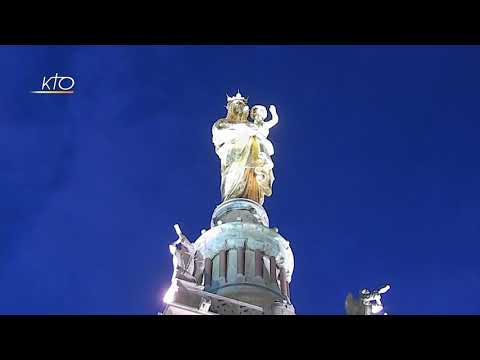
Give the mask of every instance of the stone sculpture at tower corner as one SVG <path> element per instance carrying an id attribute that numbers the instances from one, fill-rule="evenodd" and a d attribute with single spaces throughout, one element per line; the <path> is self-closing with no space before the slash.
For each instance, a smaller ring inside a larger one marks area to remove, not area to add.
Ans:
<path id="1" fill-rule="evenodd" d="M 360 295 L 358 299 L 354 299 L 352 294 L 350 292 L 348 295 L 345 302 L 345 308 L 347 315 L 388 315 L 384 310 L 381 300 L 382 295 L 386 293 L 390 288 L 388 284 L 383 287 L 377 290 L 371 291 L 365 288 L 360 291 Z"/>

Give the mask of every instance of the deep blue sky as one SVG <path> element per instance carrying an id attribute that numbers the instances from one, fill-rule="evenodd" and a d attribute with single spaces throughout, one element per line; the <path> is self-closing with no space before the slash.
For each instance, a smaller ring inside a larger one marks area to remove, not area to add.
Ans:
<path id="1" fill-rule="evenodd" d="M 169 285 L 172 267 L 168 244 L 177 238 L 172 226 L 178 222 L 192 241 L 209 225 L 211 213 L 220 200 L 219 162 L 211 143 L 211 125 L 225 114 L 225 93 L 234 94 L 237 88 L 255 104 L 276 104 L 281 121 L 269 134 L 275 147 L 273 196 L 264 201 L 271 221 L 290 242 L 296 259 L 291 293 L 298 314 L 343 314 L 346 293 L 389 282 L 393 286 L 384 299 L 387 311 L 393 314 L 480 314 L 480 107 L 480 46 L 0 46 L 2 85 L 0 91 L 0 314 L 154 314 L 162 308 L 160 298 Z M 56 73 L 76 78 L 74 95 L 39 95 L 28 93 L 41 87 L 42 78 Z"/>

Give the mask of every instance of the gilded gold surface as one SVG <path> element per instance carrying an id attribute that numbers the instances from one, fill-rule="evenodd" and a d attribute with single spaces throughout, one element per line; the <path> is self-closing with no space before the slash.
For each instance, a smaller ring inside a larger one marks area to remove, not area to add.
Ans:
<path id="1" fill-rule="evenodd" d="M 273 164 L 271 157 L 274 153 L 273 146 L 267 138 L 271 127 L 277 124 L 278 120 L 275 107 L 271 104 L 270 109 L 272 119 L 266 122 L 267 114 L 266 108 L 260 105 L 252 106 L 251 112 L 247 104 L 248 100 L 242 97 L 239 92 L 235 97 L 228 97 L 227 110 L 227 116 L 215 122 L 212 128 L 212 139 L 215 146 L 215 150 L 221 161 L 221 174 L 222 178 L 221 185 L 222 201 L 238 198 L 246 198 L 263 204 L 265 196 L 271 196 L 274 178 L 273 171 Z"/>

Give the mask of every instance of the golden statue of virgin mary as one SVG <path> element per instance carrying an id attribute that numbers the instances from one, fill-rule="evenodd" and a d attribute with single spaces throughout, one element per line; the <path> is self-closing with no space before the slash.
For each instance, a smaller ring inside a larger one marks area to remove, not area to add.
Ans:
<path id="1" fill-rule="evenodd" d="M 217 120 L 212 128 L 212 138 L 215 150 L 221 161 L 221 186 L 222 202 L 235 198 L 246 198 L 257 202 L 262 205 L 266 196 L 270 196 L 272 192 L 272 185 L 274 180 L 272 156 L 274 152 L 272 143 L 268 139 L 269 129 L 278 123 L 278 118 L 275 107 L 271 105 L 269 109 L 272 115 L 272 119 L 266 123 L 267 111 L 264 106 L 256 105 L 250 110 L 248 106 L 248 99 L 243 97 L 238 91 L 235 97 L 227 97 L 227 117 Z"/>

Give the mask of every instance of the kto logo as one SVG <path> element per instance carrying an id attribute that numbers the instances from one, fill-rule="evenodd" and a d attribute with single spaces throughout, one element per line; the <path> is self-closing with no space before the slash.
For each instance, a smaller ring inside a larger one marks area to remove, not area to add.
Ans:
<path id="1" fill-rule="evenodd" d="M 42 94 L 73 94 L 74 92 L 73 88 L 75 84 L 75 80 L 71 77 L 63 76 L 58 76 L 58 72 L 53 76 L 47 79 L 44 75 L 43 79 L 42 86 L 41 90 L 31 91 L 31 93 Z"/>

